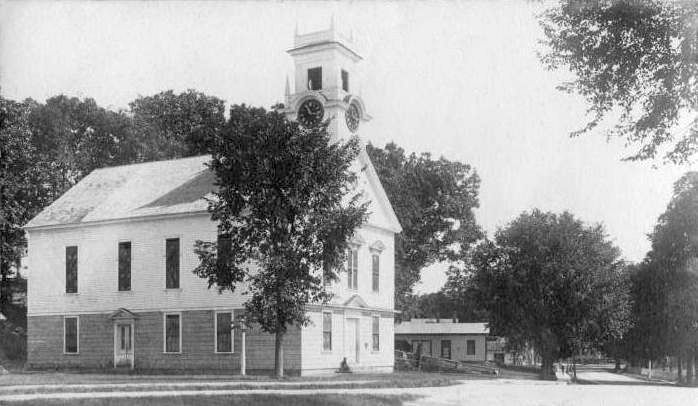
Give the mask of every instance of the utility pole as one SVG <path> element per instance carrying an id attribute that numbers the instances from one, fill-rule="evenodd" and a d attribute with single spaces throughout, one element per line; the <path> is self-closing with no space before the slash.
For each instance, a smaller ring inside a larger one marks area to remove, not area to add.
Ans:
<path id="1" fill-rule="evenodd" d="M 241 333 L 240 363 L 240 375 L 245 377 L 246 373 L 246 349 L 245 345 L 246 335 L 247 328 L 244 316 L 239 316 L 236 320 L 231 323 L 231 329 L 239 329 Z"/>

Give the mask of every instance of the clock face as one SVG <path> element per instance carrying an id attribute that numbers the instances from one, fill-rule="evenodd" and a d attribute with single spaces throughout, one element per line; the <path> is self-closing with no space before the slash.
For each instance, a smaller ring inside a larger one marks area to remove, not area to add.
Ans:
<path id="1" fill-rule="evenodd" d="M 307 127 L 311 127 L 316 125 L 321 122 L 324 114 L 324 108 L 321 102 L 315 99 L 308 99 L 302 103 L 298 111 L 298 120 L 303 126 Z"/>
<path id="2" fill-rule="evenodd" d="M 352 132 L 356 132 L 358 128 L 360 121 L 360 110 L 356 103 L 351 103 L 345 114 L 347 128 Z"/>

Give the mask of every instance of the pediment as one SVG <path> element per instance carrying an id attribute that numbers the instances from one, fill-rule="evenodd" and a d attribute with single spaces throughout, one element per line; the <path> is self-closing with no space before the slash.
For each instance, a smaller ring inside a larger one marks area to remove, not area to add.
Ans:
<path id="1" fill-rule="evenodd" d="M 385 250 L 386 247 L 381 240 L 377 240 L 369 246 L 370 250 L 381 252 Z"/>
<path id="2" fill-rule="evenodd" d="M 110 315 L 110 319 L 115 320 L 134 320 L 138 318 L 138 316 L 130 311 L 124 308 L 120 308 L 114 312 Z"/>
<path id="3" fill-rule="evenodd" d="M 363 308 L 367 308 L 369 307 L 367 303 L 357 294 L 355 294 L 346 301 L 343 305 L 345 306 Z"/>

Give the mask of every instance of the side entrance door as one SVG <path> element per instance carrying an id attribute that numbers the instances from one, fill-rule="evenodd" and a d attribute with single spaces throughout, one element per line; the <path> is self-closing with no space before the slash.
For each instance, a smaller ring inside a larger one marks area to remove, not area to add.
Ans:
<path id="1" fill-rule="evenodd" d="M 360 320 L 356 318 L 347 318 L 346 320 L 345 341 L 345 357 L 347 358 L 347 362 L 352 363 L 358 364 L 360 361 L 360 349 L 359 330 L 359 326 L 358 321 Z"/>
<path id="2" fill-rule="evenodd" d="M 134 368 L 134 355 L 133 342 L 134 332 L 133 323 L 115 323 L 114 328 L 114 363 L 115 367 L 125 367 Z"/>

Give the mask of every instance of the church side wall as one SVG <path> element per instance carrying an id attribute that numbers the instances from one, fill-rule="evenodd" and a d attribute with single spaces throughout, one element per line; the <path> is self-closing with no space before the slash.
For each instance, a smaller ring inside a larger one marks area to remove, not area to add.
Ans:
<path id="1" fill-rule="evenodd" d="M 136 369 L 144 371 L 208 371 L 235 374 L 240 372 L 240 356 L 241 334 L 237 329 L 234 334 L 234 353 L 215 353 L 214 310 L 202 311 L 182 311 L 181 353 L 164 353 L 163 312 L 144 312 L 136 313 L 137 318 L 134 322 L 134 360 Z M 106 369 L 114 367 L 114 323 L 107 314 L 79 314 L 79 354 L 63 354 L 63 316 L 29 316 L 28 321 L 28 367 L 36 369 L 55 368 Z M 256 328 L 246 331 L 246 368 L 249 373 L 272 371 L 274 366 L 274 353 L 275 337 Z M 284 362 L 287 373 L 298 374 L 301 366 L 301 333 L 299 328 L 290 328 L 284 338 Z"/>
<path id="2" fill-rule="evenodd" d="M 29 254 L 28 315 L 59 315 L 97 312 L 112 312 L 119 308 L 125 308 L 133 312 L 183 309 L 238 308 L 243 307 L 240 295 L 227 292 L 221 295 L 214 289 L 208 289 L 207 282 L 191 272 L 199 263 L 193 247 L 196 240 L 215 241 L 216 227 L 206 214 L 197 216 L 145 221 L 136 221 L 71 228 L 29 232 Z M 180 238 L 180 289 L 165 289 L 165 238 Z M 118 291 L 118 242 L 131 241 L 131 291 Z M 78 246 L 78 293 L 65 293 L 65 248 L 72 245 Z"/>

